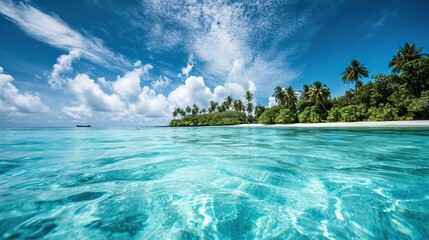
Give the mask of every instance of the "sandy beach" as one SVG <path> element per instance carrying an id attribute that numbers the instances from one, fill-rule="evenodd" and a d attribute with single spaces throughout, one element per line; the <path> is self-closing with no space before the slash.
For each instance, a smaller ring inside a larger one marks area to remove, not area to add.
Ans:
<path id="1" fill-rule="evenodd" d="M 271 125 L 257 124 L 242 124 L 236 126 L 249 127 L 429 127 L 429 120 L 422 120 L 420 121 L 389 121 L 367 122 L 343 122 L 321 123 L 305 123 L 283 124 L 275 124 Z"/>

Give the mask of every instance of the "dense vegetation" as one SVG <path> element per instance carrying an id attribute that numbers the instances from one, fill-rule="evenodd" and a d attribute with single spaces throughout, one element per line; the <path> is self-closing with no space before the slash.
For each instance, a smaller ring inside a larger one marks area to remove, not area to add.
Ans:
<path id="1" fill-rule="evenodd" d="M 241 112 L 225 111 L 227 112 L 217 112 L 208 114 L 204 114 L 193 116 L 189 116 L 183 119 L 179 120 L 173 120 L 170 122 L 170 126 L 205 126 L 228 125 L 233 125 L 245 123 L 246 119 L 245 113 Z"/>
<path id="2" fill-rule="evenodd" d="M 170 126 L 204 126 L 229 125 L 233 125 L 245 123 L 251 123 L 256 122 L 256 118 L 253 116 L 253 112 L 262 114 L 263 110 L 261 106 L 257 106 L 254 109 L 253 102 L 253 93 L 247 90 L 244 97 L 247 103 L 246 105 L 240 100 L 235 100 L 230 96 L 227 97 L 224 102 L 220 105 L 216 102 L 212 100 L 209 105 L 208 109 L 201 109 L 195 104 L 191 107 L 187 106 L 185 109 L 177 108 L 174 110 L 173 115 L 174 119 L 170 122 Z M 175 118 L 180 117 L 180 120 Z"/>
<path id="3" fill-rule="evenodd" d="M 184 110 L 177 107 L 173 113 L 173 118 L 181 116 L 180 120 L 172 120 L 170 126 L 225 125 L 256 122 L 264 124 L 287 123 L 351 122 L 356 121 L 381 121 L 429 119 L 429 59 L 427 54 L 422 53 L 423 48 L 418 48 L 413 44 L 405 43 L 388 64 L 392 69 L 392 74 L 376 74 L 371 76 L 372 80 L 364 84 L 361 80 L 370 76 L 367 68 L 359 60 L 352 60 L 349 65 L 341 75 L 343 83 L 354 83 L 353 89 L 347 90 L 344 95 L 336 98 L 331 98 L 329 89 L 324 83 L 317 81 L 310 85 L 304 85 L 301 91 L 297 91 L 291 87 L 283 88 L 279 86 L 275 88 L 273 96 L 277 102 L 277 106 L 266 108 L 260 105 L 253 107 L 253 94 L 248 90 L 244 97 L 246 104 L 239 100 L 234 100 L 229 95 L 220 106 L 216 101 L 211 101 L 209 108 L 201 110 L 194 104 L 193 108 L 188 107 Z"/>

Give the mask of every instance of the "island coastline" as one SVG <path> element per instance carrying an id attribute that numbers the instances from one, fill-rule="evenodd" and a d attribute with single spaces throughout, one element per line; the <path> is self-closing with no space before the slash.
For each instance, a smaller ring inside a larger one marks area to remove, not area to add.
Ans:
<path id="1" fill-rule="evenodd" d="M 302 123 L 280 124 L 273 124 L 269 125 L 263 124 L 245 124 L 233 125 L 231 126 L 248 127 L 279 127 L 296 128 L 294 127 L 303 128 L 336 128 L 359 127 L 429 127 L 429 120 L 418 120 L 414 121 L 375 121 L 353 122 L 340 122 L 318 123 Z"/>

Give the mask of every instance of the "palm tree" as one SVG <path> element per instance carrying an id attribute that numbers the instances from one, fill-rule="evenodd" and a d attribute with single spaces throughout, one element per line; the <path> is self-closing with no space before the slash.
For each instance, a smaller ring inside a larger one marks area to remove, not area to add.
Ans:
<path id="1" fill-rule="evenodd" d="M 218 105 L 217 110 L 219 112 L 225 112 L 226 110 L 225 104 L 223 104 L 219 106 Z"/>
<path id="2" fill-rule="evenodd" d="M 324 104 L 330 96 L 330 91 L 328 87 L 326 85 L 319 81 L 315 81 L 311 86 L 309 90 L 309 100 L 312 102 L 316 103 L 320 103 L 326 112 L 326 109 Z"/>
<path id="3" fill-rule="evenodd" d="M 243 102 L 239 99 L 237 102 L 239 111 L 244 111 L 245 109 Z"/>
<path id="4" fill-rule="evenodd" d="M 300 98 L 301 100 L 305 101 L 309 100 L 309 92 L 310 88 L 309 85 L 305 84 L 304 86 L 303 84 L 303 88 Z"/>
<path id="5" fill-rule="evenodd" d="M 192 112 L 192 116 L 194 116 L 198 115 L 199 111 L 199 109 L 197 105 L 195 104 L 193 104 Z"/>
<path id="6" fill-rule="evenodd" d="M 287 104 L 288 107 L 292 109 L 296 109 L 296 104 L 298 100 L 295 90 L 291 87 L 289 86 L 285 91 L 284 89 L 285 96 L 285 100 Z"/>
<path id="7" fill-rule="evenodd" d="M 223 104 L 224 104 L 225 108 L 225 110 L 229 110 L 231 107 L 233 100 L 231 96 L 227 96 L 227 98 L 225 98 L 225 100 Z"/>
<path id="8" fill-rule="evenodd" d="M 189 114 L 189 112 L 190 114 L 192 110 L 191 109 L 188 105 L 185 110 L 185 112 Z"/>
<path id="9" fill-rule="evenodd" d="M 204 107 L 201 111 L 200 109 L 200 114 L 204 114 L 208 112 L 207 111 Z"/>
<path id="10" fill-rule="evenodd" d="M 186 112 L 182 109 L 181 108 L 178 112 L 178 113 L 181 117 L 182 119 L 185 118 L 186 114 Z"/>
<path id="11" fill-rule="evenodd" d="M 210 113 L 215 112 L 218 105 L 218 103 L 216 101 L 212 100 L 210 102 L 210 107 L 209 105 L 208 112 Z"/>
<path id="12" fill-rule="evenodd" d="M 417 49 L 415 44 L 413 43 L 414 44 L 405 43 L 403 47 L 402 47 L 398 50 L 397 55 L 393 56 L 391 61 L 389 63 L 389 67 L 393 67 L 392 72 L 397 73 L 401 72 L 405 64 L 406 64 L 411 61 L 423 58 L 429 55 L 421 52 L 425 48 L 421 47 Z"/>
<path id="13" fill-rule="evenodd" d="M 242 102 L 239 100 L 233 100 L 232 106 L 233 110 L 233 111 L 237 112 L 241 111 L 241 106 L 239 102 L 239 101 Z"/>
<path id="14" fill-rule="evenodd" d="M 249 116 L 251 116 L 251 114 L 253 111 L 253 103 L 252 102 L 248 102 L 246 107 L 246 111 L 247 111 Z"/>
<path id="15" fill-rule="evenodd" d="M 253 93 L 249 90 L 248 89 L 245 93 L 245 96 L 244 97 L 248 103 L 251 102 L 252 102 L 253 98 L 254 98 Z"/>
<path id="16" fill-rule="evenodd" d="M 368 77 L 370 72 L 366 69 L 365 64 L 363 64 L 357 60 L 353 59 L 350 64 L 345 70 L 342 74 L 342 79 L 344 83 L 355 83 L 355 90 L 357 90 L 360 80 L 363 77 Z"/>
<path id="17" fill-rule="evenodd" d="M 260 105 L 256 105 L 255 108 L 254 115 L 255 113 L 255 118 L 258 119 L 262 114 L 265 110 L 265 107 Z"/>
<path id="18" fill-rule="evenodd" d="M 274 90 L 274 92 L 273 97 L 274 97 L 276 101 L 279 106 L 284 106 L 285 104 L 285 93 L 283 89 L 279 86 L 277 86 Z"/>
<path id="19" fill-rule="evenodd" d="M 186 114 L 184 110 L 180 108 L 176 108 L 173 112 L 173 117 L 174 119 L 178 116 L 180 115 L 182 119 L 184 118 Z"/>
<path id="20" fill-rule="evenodd" d="M 176 108 L 176 110 L 175 108 L 172 114 L 174 119 L 176 119 L 176 118 L 179 114 L 180 108 Z"/>

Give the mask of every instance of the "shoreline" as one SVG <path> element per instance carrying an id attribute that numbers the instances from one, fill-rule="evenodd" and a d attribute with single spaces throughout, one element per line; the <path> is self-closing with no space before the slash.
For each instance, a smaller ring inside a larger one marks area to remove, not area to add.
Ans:
<path id="1" fill-rule="evenodd" d="M 233 126 L 246 127 L 311 127 L 351 127 L 429 127 L 429 120 L 418 120 L 414 121 L 389 121 L 367 122 L 341 122 L 319 123 L 303 123 L 281 124 L 274 124 L 270 125 L 258 124 L 245 124 L 235 125 Z"/>

